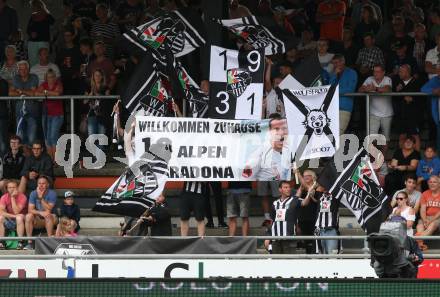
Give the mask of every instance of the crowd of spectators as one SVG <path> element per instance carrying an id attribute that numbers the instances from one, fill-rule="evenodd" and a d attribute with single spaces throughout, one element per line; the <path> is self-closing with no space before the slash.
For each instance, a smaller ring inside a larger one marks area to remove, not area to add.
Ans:
<path id="1" fill-rule="evenodd" d="M 283 105 L 276 96 L 274 89 L 287 75 L 291 74 L 300 60 L 316 54 L 323 69 L 324 83 L 340 82 L 340 133 L 352 132 L 358 135 L 364 130 L 365 115 L 370 119 L 369 132 L 384 134 L 388 143 L 381 148 L 385 155 L 393 157 L 378 172 L 386 192 L 393 199 L 391 212 L 415 217 L 418 234 L 432 234 L 438 228 L 440 204 L 436 202 L 439 184 L 440 162 L 435 153 L 440 149 L 440 122 L 438 97 L 440 93 L 440 10 L 435 1 L 396 0 L 392 1 L 358 0 L 258 0 L 230 0 L 228 4 L 229 17 L 234 18 L 252 15 L 272 17 L 281 30 L 300 42 L 287 48 L 286 54 L 266 58 L 264 111 L 263 118 L 277 112 L 283 117 Z M 97 95 L 120 94 L 133 69 L 141 57 L 125 52 L 121 34 L 170 10 L 187 6 L 201 14 L 200 1 L 158 0 L 64 0 L 62 15 L 52 15 L 42 0 L 30 0 L 32 13 L 25 30 L 18 27 L 18 14 L 12 1 L 0 0 L 0 96 L 15 96 L 21 99 L 0 102 L 0 153 L 3 163 L 3 177 L 0 185 L 10 196 L 17 191 L 29 197 L 29 208 L 24 207 L 22 198 L 10 208 L 16 221 L 18 234 L 33 230 L 30 221 L 42 216 L 49 235 L 53 234 L 51 197 L 35 204 L 35 196 L 41 197 L 44 186 L 52 185 L 56 141 L 65 127 L 64 119 L 66 115 L 65 102 L 58 100 L 24 100 L 30 96 Z M 112 135 L 110 115 L 115 101 L 95 100 L 76 101 L 78 132 L 85 136 L 98 133 Z M 242 234 L 249 234 L 249 185 L 231 183 L 228 190 L 227 211 L 230 235 L 236 234 L 238 216 L 242 217 Z M 211 185 L 193 191 L 188 183 L 184 191 L 187 203 L 182 208 L 182 235 L 187 235 L 187 224 L 191 211 L 195 212 L 199 234 L 203 235 L 205 211 L 199 199 L 209 200 L 209 189 L 213 190 L 217 201 L 221 200 L 221 187 Z M 319 210 L 319 199 L 301 206 L 298 216 L 298 233 L 312 235 Z M 270 214 L 271 199 L 279 199 L 280 193 L 277 184 L 258 185 L 258 195 L 263 197 L 264 226 L 270 226 L 273 220 Z M 303 174 L 297 196 L 303 199 L 307 198 L 316 178 L 314 171 L 306 170 Z M 197 67 L 189 67 L 204 92 L 209 93 L 209 84 L 198 60 Z M 365 114 L 365 98 L 341 95 L 358 91 L 371 93 L 369 115 Z M 391 92 L 424 92 L 433 96 L 427 97 L 401 95 L 396 97 L 374 95 Z M 393 152 L 387 153 L 392 134 L 399 134 L 399 141 Z M 236 48 L 244 45 L 232 37 L 225 41 L 224 47 Z M 64 220 L 64 233 L 71 234 L 73 225 Z M 218 219 L 219 227 L 227 227 L 222 214 Z M 214 226 L 209 207 L 207 227 Z M 400 203 L 401 199 L 407 201 L 412 211 Z M 305 242 L 305 249 L 312 251 L 311 243 Z M 427 130 L 429 141 L 421 137 Z M 1 217 L 4 222 L 10 218 L 6 215 Z"/>

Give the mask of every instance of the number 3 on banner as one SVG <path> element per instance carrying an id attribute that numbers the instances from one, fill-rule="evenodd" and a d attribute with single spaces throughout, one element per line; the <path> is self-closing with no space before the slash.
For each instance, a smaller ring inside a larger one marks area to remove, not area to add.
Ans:
<path id="1" fill-rule="evenodd" d="M 259 70 L 261 57 L 259 52 L 255 50 L 252 51 L 247 54 L 247 59 L 249 63 L 255 66 L 255 68 L 252 68 L 250 64 L 248 67 L 248 68 L 251 72 L 255 72 Z M 256 58 L 255 56 L 256 54 Z"/>
<path id="2" fill-rule="evenodd" d="M 216 97 L 219 98 L 221 99 L 220 103 L 224 105 L 226 105 L 225 106 L 224 110 L 222 110 L 218 107 L 216 107 L 216 111 L 220 114 L 226 114 L 229 110 L 229 104 L 228 99 L 229 101 L 229 95 L 228 93 L 224 91 L 219 91 L 221 92 L 218 92 Z M 221 100 L 222 97 L 225 99 L 222 99 Z"/>

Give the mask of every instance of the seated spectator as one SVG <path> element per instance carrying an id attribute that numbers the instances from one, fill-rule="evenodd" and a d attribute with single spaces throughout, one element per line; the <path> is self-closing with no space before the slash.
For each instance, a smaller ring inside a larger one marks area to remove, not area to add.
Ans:
<path id="1" fill-rule="evenodd" d="M 9 117 L 10 115 L 8 106 L 9 106 L 8 102 L 4 100 L 1 100 L 0 103 L 0 156 L 2 156 L 6 153 L 7 149 L 7 139 L 9 124 Z M 9 95 L 9 86 L 7 81 L 0 77 L 0 96 L 5 97 Z"/>
<path id="2" fill-rule="evenodd" d="M 50 178 L 46 176 L 42 175 L 38 177 L 38 187 L 30 193 L 29 198 L 28 212 L 25 219 L 26 236 L 32 237 L 34 228 L 40 229 L 45 228 L 49 237 L 54 235 L 54 227 L 57 222 L 57 218 L 54 212 L 57 198 L 55 190 L 49 189 Z M 34 246 L 31 240 L 29 240 L 27 245 L 23 248 L 29 250 L 33 250 Z"/>
<path id="3" fill-rule="evenodd" d="M 338 0 L 327 0 L 319 3 L 316 15 L 316 22 L 320 24 L 320 38 L 329 40 L 334 41 L 342 41 L 343 30 L 344 20 L 345 20 L 346 6 L 345 2 Z"/>
<path id="4" fill-rule="evenodd" d="M 404 188 L 399 190 L 394 193 L 391 203 L 391 207 L 394 208 L 397 204 L 396 197 L 398 193 L 403 191 L 404 192 L 408 195 L 408 199 L 407 201 L 409 206 L 413 208 L 416 214 L 417 215 L 418 215 L 420 207 L 420 200 L 422 193 L 417 190 L 416 189 L 417 183 L 416 176 L 412 174 L 407 174 L 405 178 L 405 186 Z"/>
<path id="5" fill-rule="evenodd" d="M 433 234 L 438 231 L 440 223 L 440 178 L 437 176 L 431 176 L 428 181 L 428 185 L 429 189 L 423 193 L 420 203 L 420 219 L 417 225 L 417 231 L 416 236 L 428 236 Z M 426 244 L 425 245 L 422 239 L 417 241 L 422 250 L 426 250 L 428 248 Z"/>
<path id="6" fill-rule="evenodd" d="M 50 44 L 50 27 L 55 23 L 55 19 L 53 17 L 50 13 L 45 4 L 42 0 L 31 0 L 30 3 L 32 12 L 31 16 L 27 25 L 27 33 L 29 37 L 27 44 L 28 46 L 28 59 L 30 66 L 35 66 L 38 62 L 38 52 L 41 47 L 49 48 Z"/>
<path id="7" fill-rule="evenodd" d="M 416 173 L 417 177 L 417 189 L 423 192 L 427 190 L 428 186 L 427 182 L 431 176 L 440 174 L 440 159 L 436 155 L 436 151 L 434 146 L 428 145 L 425 149 L 424 153 L 424 157 L 419 163 L 417 167 Z"/>
<path id="8" fill-rule="evenodd" d="M 300 208 L 307 205 L 312 197 L 308 196 L 304 200 L 300 201 L 297 196 L 292 196 L 290 183 L 286 181 L 281 181 L 279 184 L 279 192 L 280 198 L 274 201 L 271 206 L 271 211 L 270 213 L 272 222 L 268 229 L 269 236 L 282 236 L 286 237 L 295 236 L 296 232 L 295 228 L 296 226 Z M 272 253 L 277 254 L 294 254 L 297 246 L 293 240 L 265 240 L 265 246 L 272 245 Z"/>
<path id="9" fill-rule="evenodd" d="M 101 41 L 97 41 L 94 45 L 95 60 L 94 58 L 88 66 L 88 77 L 91 78 L 91 76 L 98 68 L 102 71 L 105 77 L 105 80 L 110 91 L 114 89 L 116 82 L 116 77 L 114 73 L 115 69 L 111 60 L 105 56 L 106 48 L 105 44 Z"/>
<path id="10" fill-rule="evenodd" d="M 397 149 L 394 153 L 391 162 L 388 167 L 392 170 L 394 170 L 388 173 L 385 179 L 385 191 L 390 198 L 398 189 L 404 186 L 404 178 L 406 174 L 415 174 L 418 164 L 420 157 L 420 153 L 415 150 L 415 139 L 411 136 L 407 136 L 405 141 L 401 149 Z"/>
<path id="11" fill-rule="evenodd" d="M 399 132 L 399 147 L 403 147 L 402 146 L 407 134 L 413 136 L 416 141 L 415 146 L 416 151 L 420 151 L 420 132 L 423 126 L 423 101 L 416 97 L 410 96 L 400 96 L 395 98 L 395 108 L 396 106 L 395 118 Z M 412 75 L 412 69 L 410 65 L 404 64 L 399 67 L 398 76 L 396 83 L 395 92 L 399 92 L 403 93 L 408 92 L 419 92 L 421 85 L 420 80 Z"/>
<path id="12" fill-rule="evenodd" d="M 16 56 L 16 49 L 14 45 L 7 45 L 4 50 L 6 59 L 4 60 L 2 65 L 0 69 L 0 77 L 4 79 L 10 84 L 12 84 L 12 81 L 14 77 L 18 74 L 18 68 Z"/>
<path id="13" fill-rule="evenodd" d="M 328 73 L 332 73 L 333 71 L 333 65 L 331 62 L 334 56 L 334 54 L 332 53 L 328 53 L 328 46 L 329 48 L 328 40 L 323 39 L 319 39 L 317 44 L 318 48 L 318 58 L 322 68 L 325 69 Z"/>
<path id="14" fill-rule="evenodd" d="M 56 146 L 64 119 L 63 101 L 59 99 L 46 99 L 43 103 L 43 130 L 45 139 L 46 149 L 48 154 L 55 163 L 55 156 Z M 49 69 L 45 75 L 45 78 L 43 82 L 36 91 L 36 95 L 43 96 L 59 96 L 63 94 L 63 87 L 61 81 L 58 79 L 54 70 Z"/>
<path id="15" fill-rule="evenodd" d="M 417 61 L 413 56 L 409 55 L 407 49 L 407 45 L 399 41 L 392 46 L 393 53 L 388 57 L 388 62 L 387 71 L 393 79 L 393 81 L 397 80 L 398 75 L 400 66 L 405 65 L 409 65 L 413 74 L 418 74 Z"/>
<path id="16" fill-rule="evenodd" d="M 240 217 L 242 221 L 241 232 L 242 230 L 242 236 L 249 236 L 249 220 L 250 198 L 250 193 L 252 189 L 252 183 L 247 181 L 245 182 L 229 182 L 229 186 L 227 194 L 227 198 L 226 202 L 227 206 L 227 213 L 229 229 L 229 236 L 235 236 L 237 228 L 237 217 Z"/>
<path id="17" fill-rule="evenodd" d="M 96 13 L 98 20 L 93 23 L 90 34 L 93 40 L 99 40 L 103 41 L 106 47 L 106 51 L 105 56 L 112 59 L 114 54 L 114 47 L 119 39 L 120 35 L 120 31 L 118 25 L 113 22 L 109 19 L 109 10 L 106 4 L 102 3 L 98 3 L 96 6 Z"/>
<path id="18" fill-rule="evenodd" d="M 51 159 L 48 154 L 44 152 L 43 144 L 39 140 L 35 140 L 32 145 L 32 154 L 26 158 L 23 168 L 21 172 L 21 178 L 19 188 L 20 193 L 27 193 L 36 189 L 37 187 L 37 181 L 40 176 L 45 176 L 49 178 L 53 179 L 54 176 L 53 171 L 53 163 Z"/>
<path id="19" fill-rule="evenodd" d="M 0 190 L 4 192 L 5 181 L 10 180 L 21 180 L 21 172 L 25 162 L 25 157 L 21 148 L 21 139 L 16 134 L 10 137 L 9 145 L 10 143 L 10 150 L 4 155 L 2 159 L 3 169 L 3 180 L 0 181 Z"/>
<path id="20" fill-rule="evenodd" d="M 297 57 L 299 58 L 303 58 L 308 56 L 314 53 L 317 48 L 317 43 L 313 38 L 313 32 L 311 28 L 310 27 L 306 27 L 301 34 L 301 39 L 297 47 L 298 52 L 297 53 Z"/>
<path id="21" fill-rule="evenodd" d="M 15 100 L 15 111 L 17 127 L 17 133 L 20 137 L 24 146 L 25 155 L 29 153 L 28 147 L 35 141 L 38 132 L 37 125 L 41 117 L 41 102 L 34 100 Z M 18 64 L 18 68 L 19 74 L 14 77 L 12 84 L 9 90 L 9 96 L 34 96 L 36 90 L 39 84 L 38 78 L 36 75 L 29 72 L 29 65 L 27 61 L 20 61 Z"/>
<path id="22" fill-rule="evenodd" d="M 409 236 L 413 236 L 413 226 L 416 218 L 414 209 L 410 206 L 408 204 L 408 195 L 406 192 L 402 191 L 401 192 L 397 192 L 396 198 L 395 198 L 397 202 L 397 206 L 392 210 L 392 212 L 390 216 L 400 216 L 404 218 L 405 218 L 407 225 L 407 235 Z"/>
<path id="23" fill-rule="evenodd" d="M 56 54 L 56 64 L 60 67 L 62 83 L 64 88 L 64 94 L 69 95 L 73 95 L 78 94 L 79 80 L 79 74 L 80 62 L 81 58 L 79 48 L 74 43 L 74 31 L 72 27 L 65 27 L 63 32 L 64 42 L 60 50 Z"/>
<path id="24" fill-rule="evenodd" d="M 39 63 L 38 63 L 31 67 L 30 72 L 38 76 L 39 82 L 41 83 L 45 81 L 45 77 L 48 70 L 51 69 L 54 71 L 56 78 L 60 78 L 61 74 L 59 69 L 57 65 L 49 61 L 49 49 L 44 47 L 43 47 L 39 49 L 38 53 L 39 59 Z"/>
<path id="25" fill-rule="evenodd" d="M 332 74 L 330 79 L 330 83 L 333 84 L 337 82 L 339 83 L 339 94 L 353 93 L 356 91 L 357 81 L 357 73 L 353 69 L 346 67 L 345 63 L 345 59 L 343 55 L 337 54 L 332 58 L 332 64 L 334 68 L 334 74 Z M 339 127 L 340 135 L 344 134 L 349 124 L 351 116 L 353 109 L 354 101 L 353 97 L 341 96 L 340 94 L 339 99 Z"/>
<path id="26" fill-rule="evenodd" d="M 204 196 L 207 190 L 207 183 L 203 182 L 184 182 L 184 186 L 182 192 L 180 200 L 180 208 L 181 236 L 188 236 L 189 230 L 189 220 L 192 212 L 194 216 L 197 223 L 197 234 L 201 237 L 205 235 L 205 224 L 204 220 L 205 216 L 205 201 Z"/>
<path id="27" fill-rule="evenodd" d="M 75 221 L 70 219 L 66 217 L 61 217 L 59 220 L 55 234 L 56 237 L 75 237 L 78 235 L 75 231 L 76 225 Z"/>
<path id="28" fill-rule="evenodd" d="M 88 100 L 84 100 L 84 104 L 88 104 L 89 110 L 87 115 L 87 119 L 88 135 L 99 134 L 105 134 L 106 128 L 106 124 L 105 119 L 106 115 L 103 111 L 103 106 L 108 104 L 108 102 L 102 102 L 98 99 L 92 99 Z M 97 68 L 92 74 L 90 88 L 85 94 L 91 96 L 110 95 L 110 91 L 107 85 L 103 71 Z"/>
<path id="29" fill-rule="evenodd" d="M 381 49 L 375 46 L 375 39 L 373 33 L 366 33 L 363 38 L 363 42 L 364 46 L 359 52 L 356 61 L 356 65 L 359 71 L 362 78 L 368 76 L 372 72 L 374 65 L 380 64 L 385 65 L 384 55 Z"/>
<path id="30" fill-rule="evenodd" d="M 23 237 L 25 233 L 25 216 L 27 212 L 27 199 L 25 195 L 18 192 L 18 182 L 15 180 L 9 180 L 5 182 L 7 191 L 0 199 L 0 237 L 7 237 L 6 230 L 16 231 L 17 236 Z M 24 246 L 22 242 L 20 241 L 16 249 L 22 250 Z M 0 242 L 0 249 L 5 249 L 5 242 Z"/>
<path id="31" fill-rule="evenodd" d="M 391 52 L 391 48 L 395 43 L 399 42 L 407 45 L 408 49 L 408 52 L 412 52 L 414 44 L 414 39 L 408 35 L 409 29 L 405 27 L 406 23 L 405 20 L 401 14 L 397 14 L 393 19 L 392 26 L 392 34 L 384 45 L 383 48 L 385 54 L 389 54 Z"/>
<path id="32" fill-rule="evenodd" d="M 425 70 L 428 75 L 429 80 L 430 79 L 436 76 L 440 73 L 440 31 L 435 37 L 436 46 L 428 51 L 426 55 L 425 64 Z"/>
<path id="33" fill-rule="evenodd" d="M 66 191 L 64 194 L 64 199 L 63 204 L 60 208 L 60 217 L 65 217 L 70 220 L 72 221 L 70 225 L 75 225 L 74 231 L 77 232 L 79 231 L 80 227 L 79 223 L 80 219 L 80 209 L 78 205 L 74 203 L 74 193 L 71 191 Z"/>
<path id="34" fill-rule="evenodd" d="M 378 134 L 380 129 L 388 142 L 390 138 L 392 118 L 393 118 L 393 113 L 392 98 L 387 96 L 370 96 L 370 115 L 369 113 L 370 121 L 370 134 Z M 383 65 L 375 65 L 373 69 L 373 75 L 367 78 L 359 89 L 359 92 L 365 92 L 382 93 L 391 92 L 392 88 L 392 80 L 387 76 L 385 76 L 385 70 Z"/>
<path id="35" fill-rule="evenodd" d="M 362 7 L 361 14 L 361 22 L 357 24 L 356 28 L 355 26 L 354 34 L 356 42 L 361 43 L 362 43 L 364 35 L 367 33 L 371 32 L 375 35 L 378 31 L 380 26 L 374 13 L 373 8 L 369 5 L 365 5 Z"/>

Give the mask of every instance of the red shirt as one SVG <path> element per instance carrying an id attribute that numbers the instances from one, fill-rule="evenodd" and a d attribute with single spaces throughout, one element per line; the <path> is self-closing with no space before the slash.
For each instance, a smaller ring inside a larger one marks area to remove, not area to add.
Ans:
<path id="1" fill-rule="evenodd" d="M 420 201 L 421 205 L 426 205 L 426 215 L 429 216 L 435 216 L 440 210 L 440 193 L 436 195 L 433 195 L 431 190 L 427 190 L 423 193 Z"/>
<path id="2" fill-rule="evenodd" d="M 64 115 L 63 107 L 63 103 L 62 100 L 46 99 L 48 100 L 44 100 L 44 106 L 47 112 L 48 117 L 49 116 L 60 116 Z M 61 83 L 58 79 L 52 88 L 51 89 L 46 81 L 41 84 L 44 90 L 50 91 L 54 91 Z"/>
<path id="3" fill-rule="evenodd" d="M 328 1 L 324 1 L 319 4 L 318 8 L 318 12 L 323 16 L 330 15 L 338 13 L 343 13 L 343 16 L 338 17 L 337 19 L 326 21 L 321 23 L 320 28 L 320 38 L 332 40 L 337 41 L 343 41 L 343 29 L 346 10 L 346 4 L 342 1 L 336 1 L 336 3 L 331 3 Z"/>
<path id="4" fill-rule="evenodd" d="M 0 197 L 0 205 L 4 207 L 9 214 L 14 214 L 12 207 L 11 199 L 8 193 L 5 194 Z M 27 209 L 26 205 L 27 203 L 27 199 L 25 195 L 20 193 L 17 197 L 16 200 L 16 204 L 21 207 L 22 207 L 20 214 L 25 214 L 27 213 Z"/>

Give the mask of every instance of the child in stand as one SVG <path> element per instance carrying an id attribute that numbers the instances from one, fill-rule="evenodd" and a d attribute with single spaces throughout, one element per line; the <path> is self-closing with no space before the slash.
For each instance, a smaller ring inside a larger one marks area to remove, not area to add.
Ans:
<path id="1" fill-rule="evenodd" d="M 70 219 L 67 217 L 62 217 L 57 227 L 57 229 L 55 235 L 57 237 L 76 237 L 78 233 L 75 233 L 76 223 L 74 220 Z"/>
<path id="2" fill-rule="evenodd" d="M 74 222 L 71 224 L 75 223 L 75 227 L 76 226 L 73 231 L 78 232 L 80 228 L 79 224 L 80 218 L 80 210 L 78 206 L 74 202 L 74 193 L 71 191 L 66 191 L 64 195 L 64 202 L 60 209 L 60 217 L 66 217 Z"/>
<path id="3" fill-rule="evenodd" d="M 422 192 L 427 190 L 428 186 L 427 182 L 432 175 L 439 175 L 440 171 L 440 159 L 436 155 L 436 151 L 435 146 L 429 145 L 425 148 L 424 155 L 424 159 L 420 160 L 416 171 L 417 179 L 417 190 Z"/>

